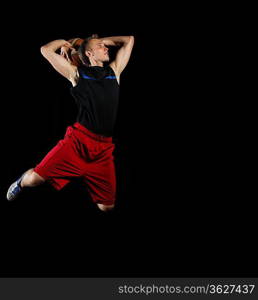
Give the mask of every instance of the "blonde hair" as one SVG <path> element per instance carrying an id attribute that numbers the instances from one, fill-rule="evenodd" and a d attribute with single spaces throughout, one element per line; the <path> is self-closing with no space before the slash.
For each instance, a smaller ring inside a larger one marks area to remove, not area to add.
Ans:
<path id="1" fill-rule="evenodd" d="M 92 34 L 91 36 L 86 38 L 81 44 L 78 49 L 78 54 L 80 59 L 82 63 L 83 64 L 87 66 L 90 66 L 90 62 L 89 59 L 85 53 L 86 50 L 88 50 L 88 43 L 90 40 L 99 38 L 98 34 Z"/>

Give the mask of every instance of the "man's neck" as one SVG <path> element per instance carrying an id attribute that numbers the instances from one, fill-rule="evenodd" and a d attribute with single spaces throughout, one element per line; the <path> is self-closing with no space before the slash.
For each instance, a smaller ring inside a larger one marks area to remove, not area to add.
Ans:
<path id="1" fill-rule="evenodd" d="M 100 61 L 90 60 L 90 66 L 96 66 L 103 67 L 103 62 Z"/>

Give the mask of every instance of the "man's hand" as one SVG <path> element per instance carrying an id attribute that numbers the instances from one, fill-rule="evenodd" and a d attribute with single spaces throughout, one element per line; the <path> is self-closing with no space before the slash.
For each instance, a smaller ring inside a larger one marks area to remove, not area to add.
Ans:
<path id="1" fill-rule="evenodd" d="M 75 50 L 69 42 L 68 43 L 61 47 L 60 51 L 60 55 L 64 57 L 67 61 L 71 63 L 71 61 L 70 56 L 73 51 L 75 51 Z"/>
<path id="2" fill-rule="evenodd" d="M 103 43 L 104 43 L 105 46 L 120 46 L 123 44 L 120 42 L 116 41 L 116 42 L 111 39 L 107 38 L 103 38 L 99 40 Z"/>

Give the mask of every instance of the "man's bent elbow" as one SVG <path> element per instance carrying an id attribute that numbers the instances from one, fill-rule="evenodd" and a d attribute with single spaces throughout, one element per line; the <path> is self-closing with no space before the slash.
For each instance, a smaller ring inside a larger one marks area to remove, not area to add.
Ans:
<path id="1" fill-rule="evenodd" d="M 45 56 L 47 52 L 47 48 L 44 44 L 44 46 L 41 46 L 40 51 L 43 56 Z"/>
<path id="2" fill-rule="evenodd" d="M 132 35 L 128 36 L 124 36 L 124 40 L 123 43 L 126 44 L 133 44 L 134 42 L 134 36 L 130 36 Z"/>
<path id="3" fill-rule="evenodd" d="M 130 43 L 134 43 L 134 36 L 130 35 L 132 36 L 129 36 L 129 41 Z"/>
<path id="4" fill-rule="evenodd" d="M 46 58 L 49 54 L 53 52 L 48 46 L 44 45 L 42 47 L 41 45 L 40 51 L 42 55 Z"/>

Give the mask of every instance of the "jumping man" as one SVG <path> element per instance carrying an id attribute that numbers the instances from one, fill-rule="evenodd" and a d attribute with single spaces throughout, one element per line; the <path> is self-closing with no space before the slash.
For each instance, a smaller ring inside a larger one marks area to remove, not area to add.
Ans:
<path id="1" fill-rule="evenodd" d="M 130 58 L 134 43 L 134 36 L 120 36 L 101 38 L 94 35 L 82 41 L 78 49 L 80 64 L 74 64 L 70 59 L 68 53 L 74 50 L 74 44 L 78 39 L 68 40 L 55 40 L 41 47 L 41 52 L 54 69 L 71 82 L 71 93 L 77 104 L 78 108 L 77 121 L 72 125 L 67 127 L 66 134 L 35 168 L 30 169 L 9 187 L 6 198 L 10 201 L 15 199 L 24 187 L 35 187 L 47 181 L 56 189 L 60 190 L 71 180 L 76 177 L 81 177 L 86 186 L 94 203 L 103 211 L 108 211 L 114 208 L 116 196 L 116 182 L 114 160 L 113 156 L 114 146 L 112 136 L 118 108 L 120 75 L 126 66 Z M 110 59 L 108 46 L 119 46 L 114 61 L 108 64 Z"/>

